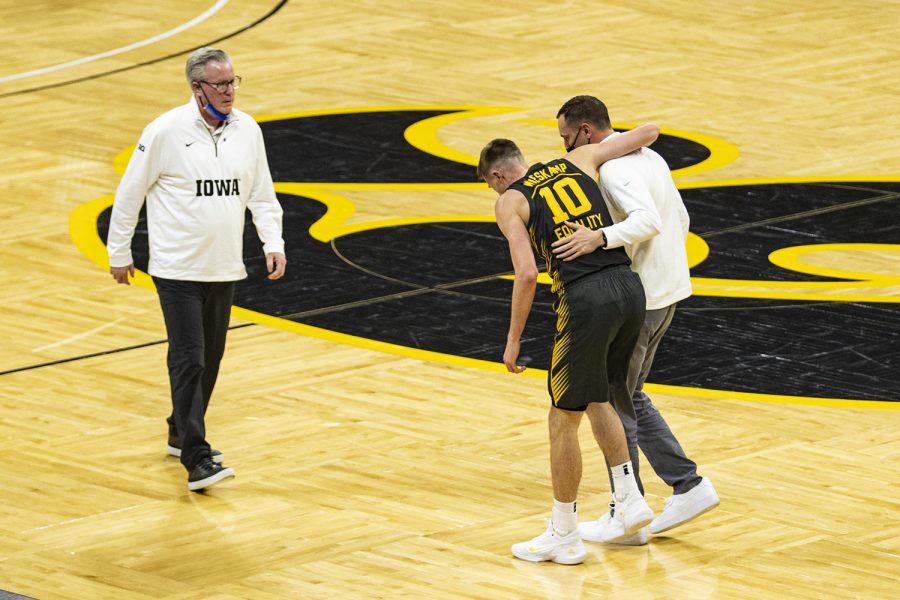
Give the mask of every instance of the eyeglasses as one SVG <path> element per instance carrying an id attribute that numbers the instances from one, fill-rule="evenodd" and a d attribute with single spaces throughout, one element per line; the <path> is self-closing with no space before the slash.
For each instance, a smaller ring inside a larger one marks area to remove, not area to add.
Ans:
<path id="1" fill-rule="evenodd" d="M 199 83 L 204 83 L 214 88 L 221 93 L 225 93 L 230 85 L 235 90 L 240 89 L 241 77 L 236 75 L 235 78 L 229 81 L 215 82 L 217 83 L 208 82 L 203 80 L 199 80 Z"/>

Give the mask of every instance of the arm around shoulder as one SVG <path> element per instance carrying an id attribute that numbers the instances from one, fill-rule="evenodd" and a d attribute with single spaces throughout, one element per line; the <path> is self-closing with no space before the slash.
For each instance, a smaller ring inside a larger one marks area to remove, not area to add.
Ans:
<path id="1" fill-rule="evenodd" d="M 655 142 L 659 134 L 659 127 L 654 124 L 644 124 L 614 137 L 610 137 L 598 144 L 588 144 L 581 147 L 587 149 L 590 154 L 589 159 L 596 169 L 608 161 L 628 154 Z"/>
<path id="2" fill-rule="evenodd" d="M 659 126 L 653 123 L 645 123 L 626 132 L 623 135 L 633 134 L 636 139 L 636 142 L 640 144 L 640 147 L 652 145 L 658 138 L 660 131 Z"/>

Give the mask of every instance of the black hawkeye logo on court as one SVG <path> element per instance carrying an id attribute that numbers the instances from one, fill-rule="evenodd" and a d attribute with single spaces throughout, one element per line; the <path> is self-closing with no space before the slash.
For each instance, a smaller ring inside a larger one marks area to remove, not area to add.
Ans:
<path id="1" fill-rule="evenodd" d="M 214 179 L 196 180 L 196 194 L 198 197 L 203 196 L 224 196 L 239 195 L 239 179 Z"/>
<path id="2" fill-rule="evenodd" d="M 868 293 L 852 297 L 860 301 L 812 300 L 829 295 L 806 292 L 781 298 L 779 286 L 820 286 L 847 282 L 813 274 L 815 268 L 795 271 L 769 261 L 772 252 L 838 242 L 849 251 L 857 243 L 897 245 L 896 218 L 888 218 L 900 197 L 900 177 L 879 181 L 840 180 L 796 182 L 772 180 L 695 183 L 681 190 L 693 231 L 709 249 L 708 256 L 692 268 L 692 277 L 732 279 L 775 292 L 773 298 L 734 286 L 735 297 L 696 294 L 681 302 L 653 365 L 652 383 L 810 398 L 882 400 L 900 386 L 898 343 L 868 344 L 862 357 L 858 345 L 872 326 L 900 328 L 900 303 L 867 301 Z M 512 281 L 496 277 L 512 270 L 508 249 L 493 218 L 475 221 L 452 218 L 357 222 L 348 229 L 334 227 L 331 234 L 313 236 L 310 230 L 335 208 L 333 200 L 356 204 L 338 189 L 327 194 L 280 192 L 285 239 L 297 264 L 274 289 L 266 278 L 265 261 L 247 259 L 250 276 L 236 291 L 234 305 L 304 327 L 441 354 L 499 362 L 507 334 Z M 437 189 L 474 180 L 473 167 L 414 148 L 403 133 L 416 123 L 454 112 L 440 108 L 315 114 L 261 122 L 274 181 L 355 187 L 383 183 L 412 192 L 422 183 Z M 556 297 L 541 285 L 522 345 L 522 355 L 532 357 L 529 368 L 550 369 L 557 318 L 550 307 Z M 589 176 L 570 168 L 556 175 L 544 163 L 548 175 L 529 188 L 544 201 L 558 201 L 567 221 L 566 202 L 581 210 L 588 205 L 575 196 Z M 663 134 L 654 146 L 673 168 L 683 169 L 707 162 L 714 152 L 697 142 Z M 149 250 L 145 209 L 133 240 L 134 266 L 146 272 Z M 215 202 L 216 181 L 198 183 L 198 200 Z M 244 229 L 244 247 L 255 257 L 259 241 L 253 226 Z M 96 218 L 100 242 L 106 239 L 112 206 Z M 772 236 L 772 227 L 797 214 L 806 216 Z M 864 239 L 846 227 L 847 219 L 866 224 Z M 354 132 L 352 149 L 328 141 Z M 820 357 L 821 368 L 810 377 L 810 356 Z M 855 337 L 839 326 L 848 321 L 858 326 Z M 436 202 L 425 192 L 415 192 L 416 202 Z M 748 312 L 765 319 L 766 327 L 756 327 Z M 301 290 L 319 290 L 327 284 L 330 293 L 296 293 Z M 829 333 L 820 337 L 804 334 L 810 329 Z M 843 211 L 841 220 L 822 207 Z M 592 206 L 575 218 L 597 214 Z M 232 195 L 240 186 L 228 178 Z M 221 175 L 241 171 L 206 171 Z"/>

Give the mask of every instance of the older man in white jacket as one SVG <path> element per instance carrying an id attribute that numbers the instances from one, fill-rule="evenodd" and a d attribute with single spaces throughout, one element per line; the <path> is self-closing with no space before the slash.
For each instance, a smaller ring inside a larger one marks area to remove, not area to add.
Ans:
<path id="1" fill-rule="evenodd" d="M 685 243 L 690 219 L 666 162 L 654 151 L 643 148 L 633 153 L 607 162 L 600 169 L 599 185 L 614 223 L 593 230 L 571 222 L 573 234 L 554 243 L 553 250 L 562 260 L 571 260 L 580 255 L 604 249 L 624 247 L 632 260 L 632 269 L 640 275 L 647 300 L 645 322 L 629 365 L 628 385 L 633 391 L 632 402 L 615 406 L 625 428 L 636 479 L 642 492 L 643 488 L 638 472 L 638 445 L 657 474 L 673 489 L 673 494 L 666 502 L 664 510 L 649 526 L 650 533 L 660 533 L 684 523 L 717 506 L 719 498 L 709 479 L 698 475 L 696 463 L 689 459 L 667 424 L 643 389 L 657 348 L 672 320 L 677 302 L 692 294 Z M 612 129 L 606 105 L 593 96 L 577 96 L 564 103 L 557 115 L 559 132 L 568 148 L 600 142 L 618 134 Z M 595 521 L 579 525 L 582 537 L 594 541 L 605 539 L 603 533 L 617 517 L 614 510 Z M 618 543 L 641 545 L 647 542 L 648 533 L 645 528 Z"/>
<path id="2" fill-rule="evenodd" d="M 189 102 L 158 117 L 144 129 L 115 195 L 107 242 L 111 275 L 118 283 L 127 284 L 134 271 L 131 246 L 141 207 L 146 199 L 150 257 L 148 271 L 157 287 L 170 345 L 167 359 L 172 399 L 167 452 L 180 458 L 188 473 L 188 489 L 197 492 L 235 474 L 222 464 L 222 454 L 206 442 L 205 416 L 223 354 L 236 281 L 248 276 L 243 261 L 243 235 L 245 210 L 250 209 L 265 255 L 270 280 L 282 278 L 286 265 L 282 235 L 282 210 L 275 195 L 260 127 L 251 116 L 232 107 L 239 82 L 227 53 L 213 48 L 200 48 L 187 59 L 186 75 L 193 94 Z"/>

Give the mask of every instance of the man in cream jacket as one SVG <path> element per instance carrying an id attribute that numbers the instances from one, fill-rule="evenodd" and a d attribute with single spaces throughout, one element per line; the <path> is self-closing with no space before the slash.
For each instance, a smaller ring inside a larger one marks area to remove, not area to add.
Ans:
<path id="1" fill-rule="evenodd" d="M 200 48 L 187 59 L 186 74 L 193 95 L 188 103 L 158 117 L 144 129 L 115 195 L 107 243 L 111 275 L 118 283 L 127 284 L 134 271 L 131 246 L 141 207 L 146 200 L 150 257 L 148 271 L 156 285 L 165 321 L 169 346 L 167 361 L 172 403 L 167 452 L 179 458 L 188 472 L 188 489 L 197 492 L 235 475 L 233 470 L 224 466 L 222 453 L 211 448 L 206 439 L 205 415 L 217 377 L 228 328 L 235 282 L 248 276 L 243 261 L 243 232 L 246 209 L 250 210 L 265 256 L 270 280 L 282 278 L 286 265 L 282 235 L 282 210 L 275 195 L 260 128 L 251 116 L 232 107 L 240 81 L 226 52 L 211 48 Z"/>

